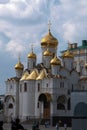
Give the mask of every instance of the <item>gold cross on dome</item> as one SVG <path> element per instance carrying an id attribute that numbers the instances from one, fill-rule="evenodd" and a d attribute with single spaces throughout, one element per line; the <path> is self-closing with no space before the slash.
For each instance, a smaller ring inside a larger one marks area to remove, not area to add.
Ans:
<path id="1" fill-rule="evenodd" d="M 49 31 L 50 31 L 51 25 L 51 23 L 49 19 L 48 26 Z"/>
<path id="2" fill-rule="evenodd" d="M 33 45 L 32 43 L 31 47 L 32 53 L 33 51 Z"/>
<path id="3" fill-rule="evenodd" d="M 18 58 L 19 63 L 20 62 L 20 58 L 21 54 L 19 51 Z"/>

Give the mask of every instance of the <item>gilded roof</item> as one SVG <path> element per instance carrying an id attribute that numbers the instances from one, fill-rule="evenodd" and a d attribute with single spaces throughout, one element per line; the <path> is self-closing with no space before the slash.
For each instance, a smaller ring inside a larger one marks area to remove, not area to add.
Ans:
<path id="1" fill-rule="evenodd" d="M 31 53 L 29 53 L 27 57 L 30 58 L 36 58 L 36 53 L 35 55 L 32 51 Z"/>
<path id="2" fill-rule="evenodd" d="M 73 53 L 68 50 L 67 51 L 63 53 L 62 57 L 65 58 L 74 58 L 74 57 Z"/>
<path id="3" fill-rule="evenodd" d="M 52 53 L 47 49 L 43 54 L 43 56 L 52 56 Z"/>
<path id="4" fill-rule="evenodd" d="M 41 46 L 44 47 L 57 47 L 58 43 L 58 40 L 51 34 L 50 29 L 48 33 L 45 37 L 42 38 L 41 42 Z"/>
<path id="5" fill-rule="evenodd" d="M 24 65 L 19 61 L 18 62 L 15 66 L 15 69 L 24 69 Z"/>
<path id="6" fill-rule="evenodd" d="M 44 68 L 40 73 L 36 80 L 41 80 L 47 77 L 46 70 Z"/>
<path id="7" fill-rule="evenodd" d="M 36 80 L 36 79 L 38 76 L 38 70 L 36 69 L 34 69 L 31 73 L 26 79 L 27 80 Z"/>
<path id="8" fill-rule="evenodd" d="M 61 65 L 61 63 L 60 59 L 56 58 L 58 57 L 56 56 L 51 60 L 50 64 L 53 65 Z"/>
<path id="9" fill-rule="evenodd" d="M 25 79 L 29 76 L 29 72 L 27 71 L 26 71 L 25 72 L 21 78 L 20 81 L 25 80 L 27 80 Z"/>

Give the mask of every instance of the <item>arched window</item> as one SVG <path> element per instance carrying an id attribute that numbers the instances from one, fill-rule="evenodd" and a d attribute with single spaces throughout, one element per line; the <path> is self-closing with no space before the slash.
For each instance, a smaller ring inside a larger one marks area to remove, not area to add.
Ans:
<path id="1" fill-rule="evenodd" d="M 65 106 L 63 104 L 59 103 L 58 105 L 57 103 L 57 109 L 60 110 L 65 110 Z"/>
<path id="2" fill-rule="evenodd" d="M 60 103 L 65 104 L 67 99 L 66 100 L 66 96 L 64 95 L 62 95 L 58 97 L 57 102 L 58 103 Z"/>
<path id="3" fill-rule="evenodd" d="M 13 107 L 13 104 L 11 102 L 8 107 L 10 109 L 14 108 Z"/>
<path id="4" fill-rule="evenodd" d="M 57 109 L 60 110 L 65 110 L 65 105 L 67 100 L 65 95 L 62 95 L 58 97 L 57 102 Z"/>

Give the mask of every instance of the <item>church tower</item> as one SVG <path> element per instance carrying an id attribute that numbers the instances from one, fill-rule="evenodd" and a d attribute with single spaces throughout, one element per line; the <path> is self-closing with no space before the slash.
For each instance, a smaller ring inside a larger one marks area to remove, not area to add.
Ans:
<path id="1" fill-rule="evenodd" d="M 59 74 L 59 70 L 61 66 L 61 62 L 59 58 L 58 59 L 56 55 L 51 61 L 50 63 L 51 65 L 52 74 L 55 75 Z"/>
<path id="2" fill-rule="evenodd" d="M 50 30 L 50 27 L 51 23 L 49 23 L 49 29 L 47 35 L 41 39 L 41 43 L 42 53 L 42 62 L 45 64 L 44 61 L 46 60 L 44 59 L 48 57 L 44 57 L 46 56 L 45 55 L 44 53 L 48 53 L 48 51 L 51 52 L 50 55 L 52 52 L 52 56 L 53 58 L 56 53 L 57 55 L 57 49 L 58 41 L 52 34 Z M 48 54 L 46 55 L 47 56 Z M 50 60 L 50 57 L 49 58 Z"/>
<path id="3" fill-rule="evenodd" d="M 15 69 L 17 78 L 21 78 L 23 72 L 24 66 L 20 61 L 20 57 L 19 56 L 19 61 L 18 62 L 15 66 Z"/>
<path id="4" fill-rule="evenodd" d="M 29 71 L 31 71 L 35 68 L 36 64 L 36 55 L 33 51 L 33 46 L 32 48 L 32 52 L 28 54 L 27 59 L 28 57 L 27 62 L 27 67 Z"/>
<path id="5" fill-rule="evenodd" d="M 44 50 L 43 57 L 43 63 L 46 68 L 50 68 L 50 60 L 52 59 L 53 55 L 48 49 L 45 51 Z"/>
<path id="6" fill-rule="evenodd" d="M 70 71 L 71 70 L 73 69 L 73 63 L 74 57 L 73 53 L 68 50 L 65 52 L 64 52 L 62 56 L 63 60 L 63 66 Z"/>

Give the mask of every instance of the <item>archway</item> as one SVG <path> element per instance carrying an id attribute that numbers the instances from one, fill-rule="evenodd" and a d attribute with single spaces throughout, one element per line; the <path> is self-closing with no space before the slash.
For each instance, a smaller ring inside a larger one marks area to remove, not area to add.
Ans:
<path id="1" fill-rule="evenodd" d="M 50 104 L 51 98 L 51 94 L 47 93 L 44 93 L 40 94 L 40 95 L 38 99 L 38 101 L 42 102 L 43 104 L 43 109 L 42 107 L 43 111 L 43 118 L 45 119 L 49 119 L 50 117 Z"/>
<path id="2" fill-rule="evenodd" d="M 78 117 L 79 116 L 83 117 L 87 117 L 87 104 L 83 102 L 79 102 L 75 107 L 74 112 L 74 116 Z"/>
<path id="3" fill-rule="evenodd" d="M 9 119 L 13 117 L 12 116 L 14 115 L 14 108 L 15 100 L 13 96 L 11 95 L 7 95 L 4 100 L 5 104 L 4 108 L 5 112 L 5 114 Z"/>
<path id="4" fill-rule="evenodd" d="M 12 99 L 13 102 L 15 102 L 15 100 L 13 96 L 11 95 L 7 95 L 4 100 L 4 102 L 6 102 L 10 99 Z"/>

